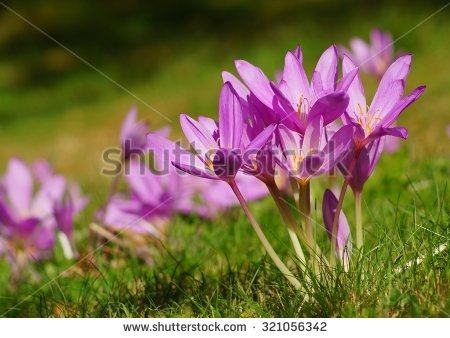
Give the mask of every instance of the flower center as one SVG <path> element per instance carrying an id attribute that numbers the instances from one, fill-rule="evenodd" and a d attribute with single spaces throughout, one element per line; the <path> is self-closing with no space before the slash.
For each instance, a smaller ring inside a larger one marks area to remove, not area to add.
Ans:
<path id="1" fill-rule="evenodd" d="M 297 105 L 297 113 L 300 118 L 303 122 L 306 122 L 307 120 L 307 116 L 311 108 L 309 102 L 307 98 L 304 98 L 303 94 L 301 94 L 300 97 L 299 102 Z"/>
<path id="2" fill-rule="evenodd" d="M 208 152 L 205 157 L 205 162 L 210 170 L 213 171 L 214 171 L 213 159 L 214 153 L 212 149 L 210 148 L 208 151 Z"/>
<path id="3" fill-rule="evenodd" d="M 292 159 L 293 161 L 293 163 L 297 171 L 298 171 L 303 160 L 303 156 L 296 151 L 295 152 Z"/>
<path id="4" fill-rule="evenodd" d="M 364 111 L 362 107 L 358 102 L 358 107 L 359 115 L 357 120 L 358 122 L 364 130 L 366 136 L 367 136 L 372 133 L 375 125 L 378 121 L 381 121 L 381 118 L 379 116 L 379 111 L 377 110 L 370 112 L 368 107 L 367 105 Z"/>

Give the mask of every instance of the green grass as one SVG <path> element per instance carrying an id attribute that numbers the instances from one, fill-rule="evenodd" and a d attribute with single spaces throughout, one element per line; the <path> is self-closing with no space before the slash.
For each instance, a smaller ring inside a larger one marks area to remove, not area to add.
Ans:
<path id="1" fill-rule="evenodd" d="M 303 303 L 303 295 L 294 291 L 264 253 L 242 211 L 236 208 L 213 221 L 178 216 L 170 224 L 161 250 L 155 250 L 153 267 L 146 266 L 131 253 L 109 243 L 69 272 L 65 272 L 74 262 L 64 260 L 59 247 L 53 259 L 39 263 L 34 267 L 41 277 L 38 282 L 26 275 L 14 289 L 8 281 L 10 270 L 6 262 L 0 261 L 0 316 L 80 316 L 93 317 L 194 316 L 207 317 L 372 316 L 377 317 L 450 316 L 450 268 L 448 250 L 433 256 L 432 251 L 443 243 L 449 244 L 449 191 L 450 143 L 445 131 L 449 119 L 450 95 L 448 32 L 448 8 L 396 42 L 396 48 L 412 52 L 415 58 L 407 84 L 408 91 L 422 83 L 428 86 L 426 94 L 400 117 L 400 124 L 409 128 L 410 136 L 397 154 L 383 156 L 375 173 L 366 186 L 363 198 L 363 213 L 366 230 L 366 246 L 359 262 L 355 251 L 350 272 L 317 278 L 308 288 L 315 301 Z M 421 4 L 381 2 L 369 8 L 351 1 L 335 4 L 327 1 L 299 4 L 289 1 L 281 5 L 268 1 L 255 6 L 228 1 L 216 5 L 212 2 L 187 8 L 182 3 L 174 10 L 163 5 L 143 11 L 136 5 L 118 21 L 112 7 L 101 20 L 90 7 L 81 1 L 69 8 L 47 5 L 34 1 L 18 10 L 173 121 L 174 137 L 179 136 L 178 115 L 182 111 L 194 115 L 216 116 L 221 70 L 233 70 L 233 59 L 245 59 L 259 65 L 270 75 L 282 66 L 285 51 L 299 43 L 303 45 L 306 69 L 311 73 L 316 57 L 333 42 L 346 44 L 354 34 L 366 37 L 372 26 L 381 26 L 399 37 L 440 7 L 440 3 Z M 102 150 L 117 144 L 118 128 L 129 106 L 137 103 L 142 117 L 158 127 L 168 123 L 153 111 L 48 41 L 10 13 L 4 12 L 0 26 L 0 143 L 0 166 L 3 170 L 9 156 L 19 155 L 27 160 L 43 157 L 49 158 L 61 173 L 79 181 L 91 198 L 91 204 L 76 223 L 75 240 L 82 255 L 93 249 L 88 244 L 88 226 L 96 209 L 104 202 L 110 180 L 99 176 Z M 296 269 L 288 237 L 273 202 L 268 198 L 250 205 L 267 235 L 290 267 Z M 316 196 L 317 237 L 325 251 L 329 250 L 328 240 L 320 224 L 320 196 Z M 423 255 L 423 263 L 400 272 L 394 270 Z M 352 197 L 349 193 L 344 206 L 349 221 L 353 224 Z M 322 192 L 326 181 L 313 182 L 313 191 Z M 365 77 L 369 96 L 376 83 Z"/>
<path id="2" fill-rule="evenodd" d="M 206 222 L 193 217 L 177 217 L 169 227 L 164 249 L 156 253 L 153 267 L 146 266 L 130 253 L 110 244 L 82 263 L 82 270 L 57 277 L 72 263 L 63 261 L 41 263 L 36 268 L 43 278 L 39 284 L 24 280 L 16 290 L 2 289 L 0 312 L 9 311 L 6 316 L 160 317 L 164 316 L 237 317 L 357 316 L 380 317 L 448 317 L 450 312 L 448 293 L 450 277 L 450 265 L 447 250 L 437 255 L 431 253 L 441 244 L 449 244 L 449 193 L 446 181 L 447 163 L 440 161 L 414 164 L 413 169 L 404 153 L 399 155 L 403 160 L 388 158 L 382 160 L 374 178 L 367 186 L 364 202 L 364 223 L 366 227 L 366 248 L 358 263 L 358 252 L 354 252 L 352 265 L 349 273 L 339 270 L 334 274 L 327 273 L 305 286 L 315 300 L 303 303 L 304 294 L 296 292 L 263 254 L 261 247 L 243 213 L 237 208 L 214 221 Z M 285 230 L 271 200 L 267 199 L 250 205 L 274 245 L 291 267 L 296 268 Z M 394 162 L 404 170 L 402 175 L 384 175 Z M 330 248 L 320 225 L 316 228 L 319 241 L 324 248 Z M 425 257 L 421 264 L 395 272 L 420 256 Z M 352 198 L 347 198 L 346 209 L 349 220 L 353 223 Z M 6 284 L 7 274 L 2 274 L 2 283 Z"/>

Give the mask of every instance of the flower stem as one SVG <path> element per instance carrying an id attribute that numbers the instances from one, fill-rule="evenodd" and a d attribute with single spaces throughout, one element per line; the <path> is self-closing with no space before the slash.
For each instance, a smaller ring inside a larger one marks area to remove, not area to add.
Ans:
<path id="1" fill-rule="evenodd" d="M 345 178 L 340 194 L 333 221 L 332 232 L 331 242 L 330 261 L 330 266 L 333 267 L 335 266 L 335 253 L 336 247 L 337 227 L 340 213 L 342 209 L 343 203 L 345 196 L 350 180 L 350 176 Z M 359 153 L 356 153 L 353 158 L 347 171 L 351 174 L 355 165 L 356 165 L 357 156 L 359 156 Z"/>
<path id="2" fill-rule="evenodd" d="M 311 216 L 310 193 L 310 181 L 308 181 L 299 183 L 299 207 L 301 215 L 303 222 L 303 228 L 306 235 L 307 244 L 311 254 L 312 266 L 316 274 L 319 274 L 320 272 L 318 261 L 319 255 L 317 249 L 318 249 L 315 242 L 313 230 L 311 222 Z"/>
<path id="3" fill-rule="evenodd" d="M 306 183 L 299 184 L 299 206 L 303 222 L 303 226 L 309 243 L 312 244 L 314 243 L 313 231 L 310 218 L 311 211 L 310 200 L 310 184 L 308 180 Z"/>
<path id="4" fill-rule="evenodd" d="M 299 205 L 299 185 L 296 179 L 290 176 L 289 175 L 289 180 L 291 188 L 293 193 L 294 199 L 297 205 Z"/>
<path id="5" fill-rule="evenodd" d="M 267 239 L 259 225 L 250 210 L 242 194 L 239 189 L 234 180 L 229 182 L 231 188 L 235 194 L 242 207 L 252 226 L 257 235 L 261 242 L 264 248 L 273 261 L 277 267 L 294 287 L 298 290 L 302 289 L 301 283 L 294 277 L 292 273 L 282 261 L 276 253 Z"/>
<path id="6" fill-rule="evenodd" d="M 267 187 L 278 208 L 287 227 L 288 232 L 297 256 L 302 266 L 302 270 L 304 271 L 306 264 L 306 260 L 300 243 L 298 238 L 296 234 L 296 230 L 297 226 L 296 222 L 288 208 L 283 202 L 283 199 L 280 192 L 278 188 L 275 184 L 267 184 Z"/>
<path id="7" fill-rule="evenodd" d="M 363 246 L 364 242 L 363 235 L 362 214 L 362 191 L 355 191 L 354 193 L 355 205 L 355 210 L 356 232 L 356 245 L 359 250 L 361 250 Z"/>
<path id="8" fill-rule="evenodd" d="M 286 217 L 286 222 L 295 232 L 295 233 L 304 245 L 306 245 L 311 255 L 313 255 L 312 248 L 309 243 L 305 233 L 301 227 L 297 223 L 290 209 L 287 201 L 282 197 L 280 191 L 279 193 L 278 187 L 275 186 L 275 188 L 278 192 L 277 197 L 279 198 L 275 199 L 275 203 L 276 202 L 282 216 Z M 329 265 L 328 261 L 321 251 L 320 248 L 316 246 L 316 253 L 318 258 L 327 265 Z M 306 263 L 306 258 L 305 261 Z"/>

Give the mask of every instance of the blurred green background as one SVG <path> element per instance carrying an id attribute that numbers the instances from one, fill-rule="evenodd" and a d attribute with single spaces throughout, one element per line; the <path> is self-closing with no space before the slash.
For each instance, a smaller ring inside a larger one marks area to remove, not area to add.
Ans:
<path id="1" fill-rule="evenodd" d="M 3 169 L 9 156 L 18 155 L 29 161 L 38 157 L 48 157 L 59 171 L 79 181 L 90 190 L 106 186 L 109 180 L 98 180 L 103 148 L 117 144 L 119 126 L 126 112 L 133 104 L 139 107 L 140 117 L 149 120 L 155 129 L 169 123 L 150 108 L 84 63 L 33 27 L 35 25 L 171 120 L 175 136 L 179 135 L 178 116 L 180 112 L 215 116 L 222 70 L 234 71 L 233 59 L 245 59 L 261 67 L 270 76 L 282 67 L 285 52 L 299 43 L 303 46 L 306 70 L 311 73 L 319 54 L 332 43 L 348 45 L 348 40 L 355 35 L 367 38 L 374 25 L 392 32 L 395 38 L 403 36 L 395 45 L 395 49 L 414 53 L 413 65 L 407 84 L 408 91 L 422 83 L 428 86 L 425 95 L 402 116 L 400 122 L 410 129 L 410 140 L 402 146 L 408 148 L 412 161 L 434 156 L 447 158 L 450 151 L 446 128 L 450 120 L 449 108 L 450 6 L 419 26 L 422 21 L 447 3 L 442 1 L 412 2 L 378 1 L 374 3 L 348 1 L 337 3 L 330 1 L 150 1 L 46 1 L 12 1 L 6 4 L 24 18 L 0 6 L 0 164 Z M 365 76 L 369 94 L 373 93 L 375 82 Z"/>

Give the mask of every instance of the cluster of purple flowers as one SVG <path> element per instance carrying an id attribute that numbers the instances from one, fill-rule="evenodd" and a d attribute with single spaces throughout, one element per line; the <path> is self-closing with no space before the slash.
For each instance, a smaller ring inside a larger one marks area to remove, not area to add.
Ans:
<path id="1" fill-rule="evenodd" d="M 358 202 L 356 233 L 358 249 L 362 247 L 362 229 L 360 213 L 361 194 L 364 184 L 372 172 L 382 151 L 386 137 L 407 138 L 407 129 L 394 125 L 401 113 L 423 93 L 426 87 L 420 86 L 404 97 L 405 83 L 413 57 L 408 54 L 399 57 L 386 68 L 371 104 L 367 105 L 363 86 L 358 73 L 358 58 L 349 53 L 342 56 L 342 76 L 338 72 L 339 55 L 336 46 L 329 47 L 318 60 L 310 82 L 304 70 L 302 50 L 299 46 L 286 54 L 284 67 L 279 83 L 271 82 L 261 69 L 245 61 L 236 61 L 235 65 L 242 82 L 229 72 L 223 72 L 223 86 L 220 94 L 218 112 L 218 122 L 204 117 L 194 119 L 184 114 L 180 115 L 180 124 L 193 152 L 183 149 L 161 136 L 155 134 L 147 136 L 148 146 L 160 152 L 191 154 L 193 156 L 178 156 L 170 162 L 178 169 L 197 177 L 226 182 L 237 197 L 267 252 L 287 278 L 297 287 L 299 283 L 276 254 L 249 209 L 245 199 L 236 183 L 236 177 L 240 173 L 256 177 L 268 187 L 287 225 L 299 260 L 306 266 L 305 256 L 301 247 L 307 247 L 315 268 L 319 259 L 331 266 L 335 265 L 335 254 L 348 269 L 350 247 L 350 227 L 341 210 L 346 189 L 349 184 Z M 329 174 L 338 167 L 344 175 L 344 183 L 338 199 L 329 189 L 325 191 L 322 205 L 324 225 L 331 239 L 332 248 L 329 261 L 324 257 L 314 241 L 314 233 L 310 212 L 310 182 L 314 177 Z M 303 220 L 302 227 L 298 225 L 277 187 L 274 174 L 278 168 L 288 173 L 294 194 L 298 194 L 299 210 Z M 382 43 L 380 33 L 373 34 L 373 43 L 379 48 Z"/>
<path id="2" fill-rule="evenodd" d="M 351 41 L 351 51 L 331 45 L 320 57 L 309 80 L 304 69 L 301 46 L 286 54 L 283 69 L 276 82 L 271 81 L 260 68 L 241 60 L 234 62 L 240 79 L 227 71 L 222 73 L 223 82 L 218 105 L 218 121 L 201 116 L 196 119 L 184 114 L 180 115 L 180 124 L 188 143 L 184 146 L 168 139 L 170 128 L 151 131 L 146 123 L 137 119 L 137 110 L 133 108 L 127 115 L 120 132 L 121 163 L 125 168 L 126 191 L 119 191 L 120 174 L 116 176 L 106 203 L 97 214 L 99 234 L 125 235 L 128 241 L 138 240 L 132 245 L 145 261 L 151 262 L 144 238 L 163 239 L 168 224 L 175 214 L 195 214 L 203 218 L 212 218 L 234 205 L 241 205 L 264 248 L 275 264 L 297 289 L 302 286 L 274 250 L 246 203 L 271 194 L 285 224 L 296 255 L 303 270 L 310 266 L 316 273 L 322 264 L 334 267 L 337 259 L 348 270 L 351 260 L 351 228 L 341 208 L 349 185 L 355 196 L 356 248 L 363 249 L 363 233 L 361 213 L 361 196 L 364 185 L 372 173 L 382 152 L 394 149 L 397 139 L 407 139 L 407 129 L 395 124 L 400 114 L 423 93 L 426 87 L 420 86 L 404 97 L 405 83 L 413 57 L 407 53 L 394 60 L 391 35 L 374 29 L 371 36 L 371 46 L 358 38 Z M 46 161 L 37 161 L 30 170 L 23 161 L 13 157 L 9 163 L 5 174 L 0 183 L 0 254 L 8 259 L 15 270 L 19 271 L 31 260 L 38 260 L 51 256 L 57 237 L 67 257 L 73 257 L 77 254 L 73 244 L 73 218 L 88 202 L 76 184 L 69 184 L 65 178 L 56 174 Z M 338 197 L 329 188 L 323 193 L 322 207 L 324 228 L 332 241 L 328 260 L 316 243 L 310 204 L 310 183 L 316 176 L 333 175 L 342 172 L 343 184 Z M 359 74 L 360 69 L 379 78 L 379 86 L 369 106 Z M 289 204 L 291 200 L 297 203 L 301 222 L 297 221 Z M 152 154 L 152 170 L 140 155 Z M 286 199 L 286 193 L 290 193 L 294 199 Z M 338 69 L 342 59 L 342 74 Z"/>
<path id="3" fill-rule="evenodd" d="M 18 275 L 30 261 L 37 261 L 51 256 L 58 238 L 65 256 L 72 259 L 77 254 L 73 244 L 73 218 L 88 204 L 88 198 L 81 195 L 79 186 L 75 183 L 70 183 L 62 176 L 55 173 L 49 163 L 44 160 L 38 160 L 29 168 L 21 159 L 12 158 L 9 162 L 5 173 L 0 182 L 0 255 L 6 257 L 13 269 L 13 275 Z"/>

